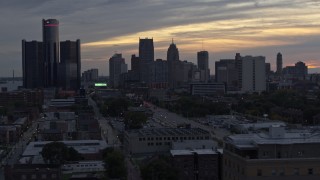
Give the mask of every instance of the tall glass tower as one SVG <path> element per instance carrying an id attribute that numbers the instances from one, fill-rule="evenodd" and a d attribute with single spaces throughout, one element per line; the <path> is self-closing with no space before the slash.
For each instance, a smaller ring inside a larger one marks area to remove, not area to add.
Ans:
<path id="1" fill-rule="evenodd" d="M 58 84 L 58 71 L 59 55 L 60 57 L 59 50 L 59 21 L 55 19 L 43 19 L 42 22 L 43 37 L 44 53 L 44 86 L 47 87 L 56 87 Z"/>

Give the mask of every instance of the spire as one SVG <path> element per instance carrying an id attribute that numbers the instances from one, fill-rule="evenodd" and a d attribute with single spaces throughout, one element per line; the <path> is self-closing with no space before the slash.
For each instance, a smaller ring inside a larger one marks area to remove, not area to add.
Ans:
<path id="1" fill-rule="evenodd" d="M 172 44 L 174 44 L 174 39 L 172 37 Z"/>

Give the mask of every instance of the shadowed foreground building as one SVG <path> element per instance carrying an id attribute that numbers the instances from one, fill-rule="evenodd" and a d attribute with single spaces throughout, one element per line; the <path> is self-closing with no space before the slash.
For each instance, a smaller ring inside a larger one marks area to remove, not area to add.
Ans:
<path id="1" fill-rule="evenodd" d="M 282 126 L 271 126 L 268 133 L 244 134 L 232 135 L 226 138 L 223 159 L 223 180 L 295 180 L 317 180 L 320 176 L 320 151 L 316 151 L 320 148 L 320 134 L 316 132 L 314 133 L 302 131 L 288 132 Z"/>

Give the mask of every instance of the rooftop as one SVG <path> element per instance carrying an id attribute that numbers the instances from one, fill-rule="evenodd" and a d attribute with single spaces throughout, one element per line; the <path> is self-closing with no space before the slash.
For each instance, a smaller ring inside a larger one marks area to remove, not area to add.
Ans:
<path id="1" fill-rule="evenodd" d="M 132 130 L 127 132 L 130 134 L 134 134 L 137 136 L 154 136 L 152 137 L 159 136 L 185 136 L 204 135 L 209 135 L 209 132 L 200 128 L 151 128 L 150 129 L 146 129 Z"/>

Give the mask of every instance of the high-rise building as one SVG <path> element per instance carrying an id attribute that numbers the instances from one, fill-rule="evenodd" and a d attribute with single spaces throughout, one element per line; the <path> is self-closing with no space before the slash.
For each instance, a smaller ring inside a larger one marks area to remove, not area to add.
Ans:
<path id="1" fill-rule="evenodd" d="M 60 42 L 61 51 L 60 49 L 61 55 L 60 53 L 61 57 L 60 59 L 61 61 L 59 65 L 59 86 L 67 90 L 77 90 L 80 88 L 81 82 L 81 65 L 80 61 L 81 57 L 80 52 L 80 40 L 72 41 L 67 40 L 69 41 Z"/>
<path id="2" fill-rule="evenodd" d="M 308 66 L 306 66 L 304 62 L 298 61 L 300 62 L 298 62 L 295 64 L 296 74 L 298 77 L 306 77 L 304 76 L 308 75 Z"/>
<path id="3" fill-rule="evenodd" d="M 276 73 L 279 75 L 283 74 L 282 73 L 283 62 L 282 58 L 282 54 L 279 52 L 277 55 L 277 68 Z"/>
<path id="4" fill-rule="evenodd" d="M 120 75 L 127 72 L 127 64 L 125 64 L 125 60 L 126 59 L 122 58 L 122 54 L 114 54 L 109 60 L 109 80 L 110 86 L 114 88 L 118 88 L 119 87 Z"/>
<path id="5" fill-rule="evenodd" d="M 139 39 L 139 49 L 140 67 L 140 81 L 149 84 L 153 82 L 154 82 L 154 50 L 153 39 L 150 39 L 146 38 L 144 39 Z"/>
<path id="6" fill-rule="evenodd" d="M 178 73 L 177 69 L 178 69 L 180 63 L 179 56 L 179 52 L 177 47 L 176 44 L 175 45 L 173 41 L 172 42 L 169 47 L 167 53 L 168 77 L 168 83 L 170 88 L 175 88 L 177 84 L 177 82 L 178 76 L 177 78 Z"/>
<path id="7" fill-rule="evenodd" d="M 42 24 L 43 42 L 31 41 L 33 42 L 22 41 L 22 51 L 23 73 L 23 84 L 25 88 L 50 88 L 52 87 L 57 88 L 61 87 L 68 90 L 76 90 L 80 88 L 81 79 L 80 43 L 80 39 L 74 42 L 70 41 L 61 42 L 61 47 L 60 49 L 59 34 L 59 24 L 58 20 L 54 19 L 43 19 Z"/>
<path id="8" fill-rule="evenodd" d="M 168 62 L 173 61 L 179 61 L 179 52 L 177 47 L 176 44 L 174 44 L 173 40 L 169 47 L 167 53 L 167 60 Z"/>
<path id="9" fill-rule="evenodd" d="M 240 76 L 238 76 L 238 84 L 242 92 L 258 92 L 265 91 L 266 89 L 266 84 L 265 57 L 261 56 L 256 57 L 248 56 L 243 57 L 239 58 L 240 54 L 236 56 L 237 58 L 236 63 L 236 65 L 238 60 L 237 71 L 239 72 Z"/>
<path id="10" fill-rule="evenodd" d="M 162 86 L 160 87 L 163 87 L 167 85 L 168 79 L 168 68 L 167 61 L 161 59 L 157 59 L 155 62 L 155 83 L 159 83 L 160 84 L 161 82 Z"/>
<path id="11" fill-rule="evenodd" d="M 83 72 L 82 75 L 82 80 L 85 82 L 92 82 L 97 81 L 99 76 L 98 75 L 98 69 L 90 69 L 88 70 Z"/>
<path id="12" fill-rule="evenodd" d="M 44 86 L 43 71 L 43 62 L 43 46 L 42 42 L 35 41 L 27 42 L 26 40 L 22 40 L 22 56 L 23 76 L 23 87 L 28 89 L 39 88 Z"/>
<path id="13" fill-rule="evenodd" d="M 146 61 L 154 61 L 154 48 L 153 39 L 150 39 L 146 38 L 144 39 L 139 39 L 139 56 L 141 60 Z"/>
<path id="14" fill-rule="evenodd" d="M 234 59 L 221 59 L 220 61 L 216 61 L 215 64 L 215 78 L 216 82 L 221 83 L 225 83 L 228 91 L 232 91 L 236 90 L 237 84 L 237 74 L 236 63 Z"/>
<path id="15" fill-rule="evenodd" d="M 134 76 L 133 79 L 140 80 L 140 65 L 141 61 L 139 57 L 137 57 L 134 53 L 131 57 L 131 74 Z"/>
<path id="16" fill-rule="evenodd" d="M 45 87 L 56 87 L 58 84 L 58 72 L 59 54 L 59 49 L 60 51 L 59 44 L 59 21 L 55 19 L 43 19 L 42 22 L 43 39 L 44 51 L 44 65 Z"/>
<path id="17" fill-rule="evenodd" d="M 201 77 L 202 75 L 201 80 L 202 82 L 206 82 L 208 81 L 210 77 L 209 60 L 209 56 L 208 51 L 201 51 L 197 53 L 197 61 L 198 67 L 201 72 Z"/>

